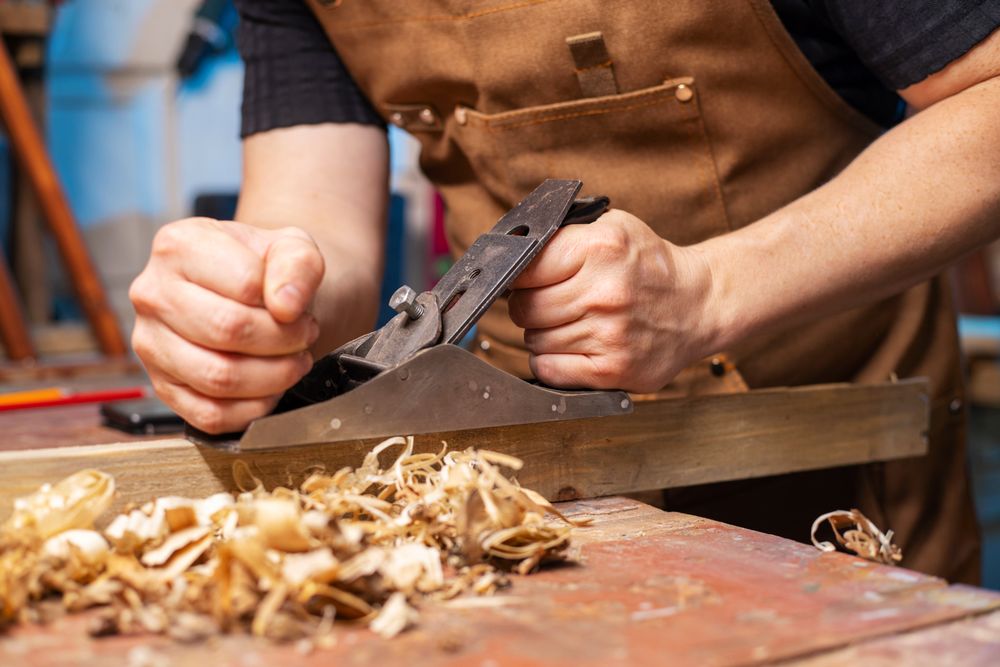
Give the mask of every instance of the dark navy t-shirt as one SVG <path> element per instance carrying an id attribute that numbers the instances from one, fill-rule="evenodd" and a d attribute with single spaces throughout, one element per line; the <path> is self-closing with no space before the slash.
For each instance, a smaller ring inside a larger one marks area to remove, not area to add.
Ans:
<path id="1" fill-rule="evenodd" d="M 1000 26 L 1000 0 L 772 0 L 772 5 L 802 52 L 826 81 L 850 104 L 885 128 L 902 118 L 903 106 L 895 91 L 916 83 L 960 57 Z M 234 0 L 241 16 L 237 41 L 246 66 L 242 113 L 242 136 L 276 128 L 327 122 L 351 122 L 382 125 L 382 120 L 353 81 L 310 10 L 302 0 Z"/>

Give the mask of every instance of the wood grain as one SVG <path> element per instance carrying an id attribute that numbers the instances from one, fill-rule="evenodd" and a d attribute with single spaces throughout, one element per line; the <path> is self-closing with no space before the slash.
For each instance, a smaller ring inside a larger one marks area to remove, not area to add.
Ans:
<path id="1" fill-rule="evenodd" d="M 918 379 L 875 385 L 835 385 L 759 390 L 741 394 L 637 402 L 634 414 L 626 416 L 446 433 L 418 438 L 418 450 L 438 450 L 443 439 L 452 448 L 480 447 L 505 452 L 525 460 L 518 480 L 553 500 L 604 496 L 643 490 L 747 478 L 925 454 L 928 418 L 927 381 Z M 320 465 L 329 471 L 359 464 L 373 442 L 301 447 L 239 455 L 198 447 L 180 438 L 154 441 L 0 452 L 0 518 L 8 515 L 13 499 L 83 468 L 99 468 L 117 477 L 120 503 L 144 501 L 158 495 L 203 495 L 233 488 L 233 463 L 242 459 L 267 486 L 297 484 L 310 468 Z"/>

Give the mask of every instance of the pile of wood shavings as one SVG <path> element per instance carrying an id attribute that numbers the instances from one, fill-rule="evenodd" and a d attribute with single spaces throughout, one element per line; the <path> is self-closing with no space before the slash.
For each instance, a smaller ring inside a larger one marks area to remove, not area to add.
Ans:
<path id="1" fill-rule="evenodd" d="M 463 594 L 488 596 L 507 583 L 505 569 L 527 574 L 545 560 L 563 558 L 574 524 L 536 493 L 507 479 L 501 469 L 520 470 L 521 460 L 490 451 L 413 453 L 413 438 L 392 438 L 377 446 L 357 469 L 345 468 L 333 474 L 313 473 L 297 490 L 282 487 L 268 492 L 243 468 L 255 487 L 235 496 L 225 492 L 201 499 L 163 497 L 115 517 L 102 532 L 93 529 L 94 521 L 112 505 L 114 478 L 98 471 L 84 471 L 17 501 L 12 517 L 0 528 L 0 623 L 40 620 L 40 601 L 59 594 L 67 611 L 102 607 L 91 629 L 94 635 L 151 632 L 190 642 L 222 632 L 244 631 L 278 640 L 332 638 L 333 619 L 357 619 L 384 637 L 393 636 L 417 621 L 419 603 L 425 599 L 450 599 Z M 397 446 L 403 449 L 391 466 L 381 467 L 378 455 Z"/>
<path id="2" fill-rule="evenodd" d="M 825 552 L 836 552 L 836 546 L 828 541 L 818 541 L 816 535 L 823 521 L 828 521 L 838 544 L 864 559 L 888 565 L 894 565 L 903 559 L 900 547 L 892 542 L 893 530 L 884 533 L 869 519 L 856 508 L 849 511 L 838 510 L 821 515 L 814 521 L 811 531 L 811 539 L 814 546 Z"/>

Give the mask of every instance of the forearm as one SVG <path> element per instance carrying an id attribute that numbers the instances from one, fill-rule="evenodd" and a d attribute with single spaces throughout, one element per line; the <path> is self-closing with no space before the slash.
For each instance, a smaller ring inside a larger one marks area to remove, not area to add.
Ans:
<path id="1" fill-rule="evenodd" d="M 371 329 L 378 311 L 378 293 L 382 271 L 386 208 L 388 196 L 388 151 L 384 133 L 378 128 L 354 125 L 320 125 L 268 132 L 246 139 L 244 154 L 244 183 L 236 219 L 257 226 L 272 228 L 296 226 L 313 236 L 324 257 L 326 270 L 312 309 L 321 326 L 321 336 L 313 346 L 314 354 L 324 354 L 341 343 Z"/>
<path id="2" fill-rule="evenodd" d="M 711 348 L 725 349 L 743 338 L 865 304 L 899 292 L 934 275 L 965 254 L 1000 235 L 1000 80 L 989 80 L 938 103 L 885 134 L 829 183 L 748 227 L 691 248 L 711 268 L 712 296 L 708 301 Z"/>

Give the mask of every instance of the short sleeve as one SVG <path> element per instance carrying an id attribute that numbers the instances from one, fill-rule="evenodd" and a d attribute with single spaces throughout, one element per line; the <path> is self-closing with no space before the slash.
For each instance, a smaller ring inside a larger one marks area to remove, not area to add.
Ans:
<path id="1" fill-rule="evenodd" d="M 240 19 L 237 31 L 237 45 L 245 65 L 241 133 L 243 137 L 273 129 L 306 124 L 333 123 L 356 123 L 384 126 L 383 121 L 353 80 L 315 17 L 302 0 L 235 0 Z"/>
<path id="2" fill-rule="evenodd" d="M 867 66 L 885 85 L 897 90 L 913 84 L 940 70 L 969 51 L 1000 26 L 1000 0 L 883 0 L 875 3 L 870 0 L 820 0 L 831 23 Z"/>

